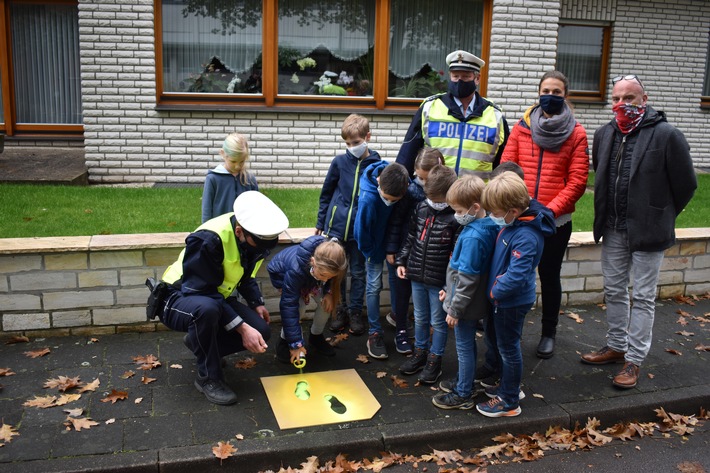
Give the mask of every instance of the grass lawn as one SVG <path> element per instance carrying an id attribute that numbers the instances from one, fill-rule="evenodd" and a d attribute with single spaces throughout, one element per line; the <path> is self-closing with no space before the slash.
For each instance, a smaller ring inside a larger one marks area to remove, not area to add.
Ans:
<path id="1" fill-rule="evenodd" d="M 202 188 L 136 188 L 60 186 L 17 184 L 0 184 L 0 238 L 92 235 L 105 234 L 190 232 L 200 225 Z M 320 189 L 263 189 L 264 193 L 282 208 L 288 217 L 292 228 L 315 226 Z M 705 227 L 710 225 L 710 174 L 698 174 L 699 187 L 693 199 L 678 219 L 677 227 Z M 593 219 L 593 194 L 589 190 L 578 203 L 573 219 L 573 231 L 591 231 Z M 594 174 L 589 181 L 593 185 Z"/>

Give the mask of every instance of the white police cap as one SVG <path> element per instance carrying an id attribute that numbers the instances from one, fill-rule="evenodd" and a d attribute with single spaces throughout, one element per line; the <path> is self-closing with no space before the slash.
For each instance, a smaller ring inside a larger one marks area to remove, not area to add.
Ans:
<path id="1" fill-rule="evenodd" d="M 266 196 L 257 191 L 246 191 L 239 195 L 235 200 L 233 208 L 236 220 L 240 226 L 253 235 L 265 240 L 272 240 L 278 238 L 279 234 L 288 228 L 289 222 L 287 217 L 279 207 Z"/>
<path id="2" fill-rule="evenodd" d="M 477 72 L 480 72 L 481 67 L 485 66 L 485 61 L 470 53 L 462 50 L 458 50 L 447 54 L 446 61 L 450 71 L 457 70 L 465 70 Z"/>

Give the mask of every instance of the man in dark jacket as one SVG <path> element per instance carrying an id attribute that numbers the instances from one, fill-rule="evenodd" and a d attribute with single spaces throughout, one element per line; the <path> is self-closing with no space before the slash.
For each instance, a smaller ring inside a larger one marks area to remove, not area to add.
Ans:
<path id="1" fill-rule="evenodd" d="M 638 383 L 639 369 L 650 349 L 651 343 L 657 281 L 665 250 L 675 243 L 675 219 L 691 199 L 697 184 L 688 144 L 682 133 L 666 121 L 665 114 L 647 105 L 647 96 L 639 78 L 633 74 L 613 78 L 612 110 L 616 118 L 595 132 L 593 146 L 593 164 L 596 172 L 594 201 L 595 213 L 593 230 L 595 241 L 602 241 L 602 268 L 608 322 L 607 343 L 602 349 L 582 356 L 581 361 L 588 364 L 624 363 L 623 369 L 613 378 L 613 385 L 622 388 L 632 388 Z M 633 285 L 633 304 L 630 309 L 628 286 L 631 276 Z"/>

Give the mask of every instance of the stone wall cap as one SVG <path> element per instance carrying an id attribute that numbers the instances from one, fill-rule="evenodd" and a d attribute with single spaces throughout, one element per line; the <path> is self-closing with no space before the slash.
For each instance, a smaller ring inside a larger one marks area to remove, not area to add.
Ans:
<path id="1" fill-rule="evenodd" d="M 16 254 L 74 252 L 87 251 L 92 237 L 88 236 L 73 236 L 71 237 L 40 237 L 18 238 L 6 238 L 0 239 L 0 254 Z"/>

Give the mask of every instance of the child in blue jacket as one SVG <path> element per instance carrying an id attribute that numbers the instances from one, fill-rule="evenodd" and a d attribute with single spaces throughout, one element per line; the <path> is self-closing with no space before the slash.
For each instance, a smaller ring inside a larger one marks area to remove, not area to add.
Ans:
<path id="1" fill-rule="evenodd" d="M 515 172 L 507 171 L 491 180 L 483 191 L 482 203 L 492 221 L 500 227 L 492 257 L 488 287 L 488 296 L 493 306 L 493 324 L 495 328 L 497 344 L 502 363 L 500 385 L 485 389 L 491 399 L 487 402 L 478 404 L 476 408 L 482 414 L 489 417 L 516 416 L 521 413 L 519 402 L 522 397 L 520 389 L 522 374 L 522 358 L 520 343 L 525 316 L 532 306 L 536 297 L 536 268 L 541 258 L 545 236 L 555 234 L 555 224 L 552 212 L 534 199 L 530 198 L 524 181 Z"/>
<path id="2" fill-rule="evenodd" d="M 341 136 L 347 148 L 345 153 L 337 155 L 331 163 L 321 190 L 320 201 L 315 233 L 338 239 L 345 248 L 350 274 L 350 292 L 347 298 L 346 277 L 341 284 L 342 303 L 338 306 L 335 318 L 330 324 L 331 331 L 342 332 L 349 326 L 350 333 L 354 335 L 363 335 L 365 328 L 362 313 L 362 308 L 366 281 L 364 257 L 353 238 L 354 222 L 358 207 L 359 181 L 365 169 L 370 165 L 381 160 L 379 154 L 369 148 L 370 133 L 369 122 L 363 115 L 351 114 L 344 120 L 341 130 Z"/>
<path id="3" fill-rule="evenodd" d="M 299 245 L 290 246 L 274 256 L 268 265 L 267 269 L 273 286 L 281 291 L 280 310 L 282 326 L 281 336 L 276 348 L 276 355 L 279 360 L 286 363 L 291 362 L 307 354 L 300 326 L 300 320 L 311 297 L 317 298 L 317 303 L 309 338 L 309 347 L 326 356 L 335 356 L 335 350 L 325 339 L 323 333 L 327 321 L 340 298 L 340 284 L 345 274 L 347 263 L 344 250 L 338 242 L 321 236 L 312 236 L 307 238 Z"/>
<path id="4" fill-rule="evenodd" d="M 360 250 L 366 258 L 367 283 L 366 290 L 367 316 L 369 324 L 367 345 L 369 354 L 374 358 L 383 359 L 388 357 L 380 322 L 380 294 L 382 287 L 383 266 L 386 254 L 385 236 L 388 220 L 392 211 L 392 206 L 404 196 L 410 181 L 405 167 L 395 163 L 390 164 L 385 161 L 379 161 L 369 166 L 365 171 L 360 181 L 360 192 L 358 209 L 355 221 L 354 236 Z"/>

